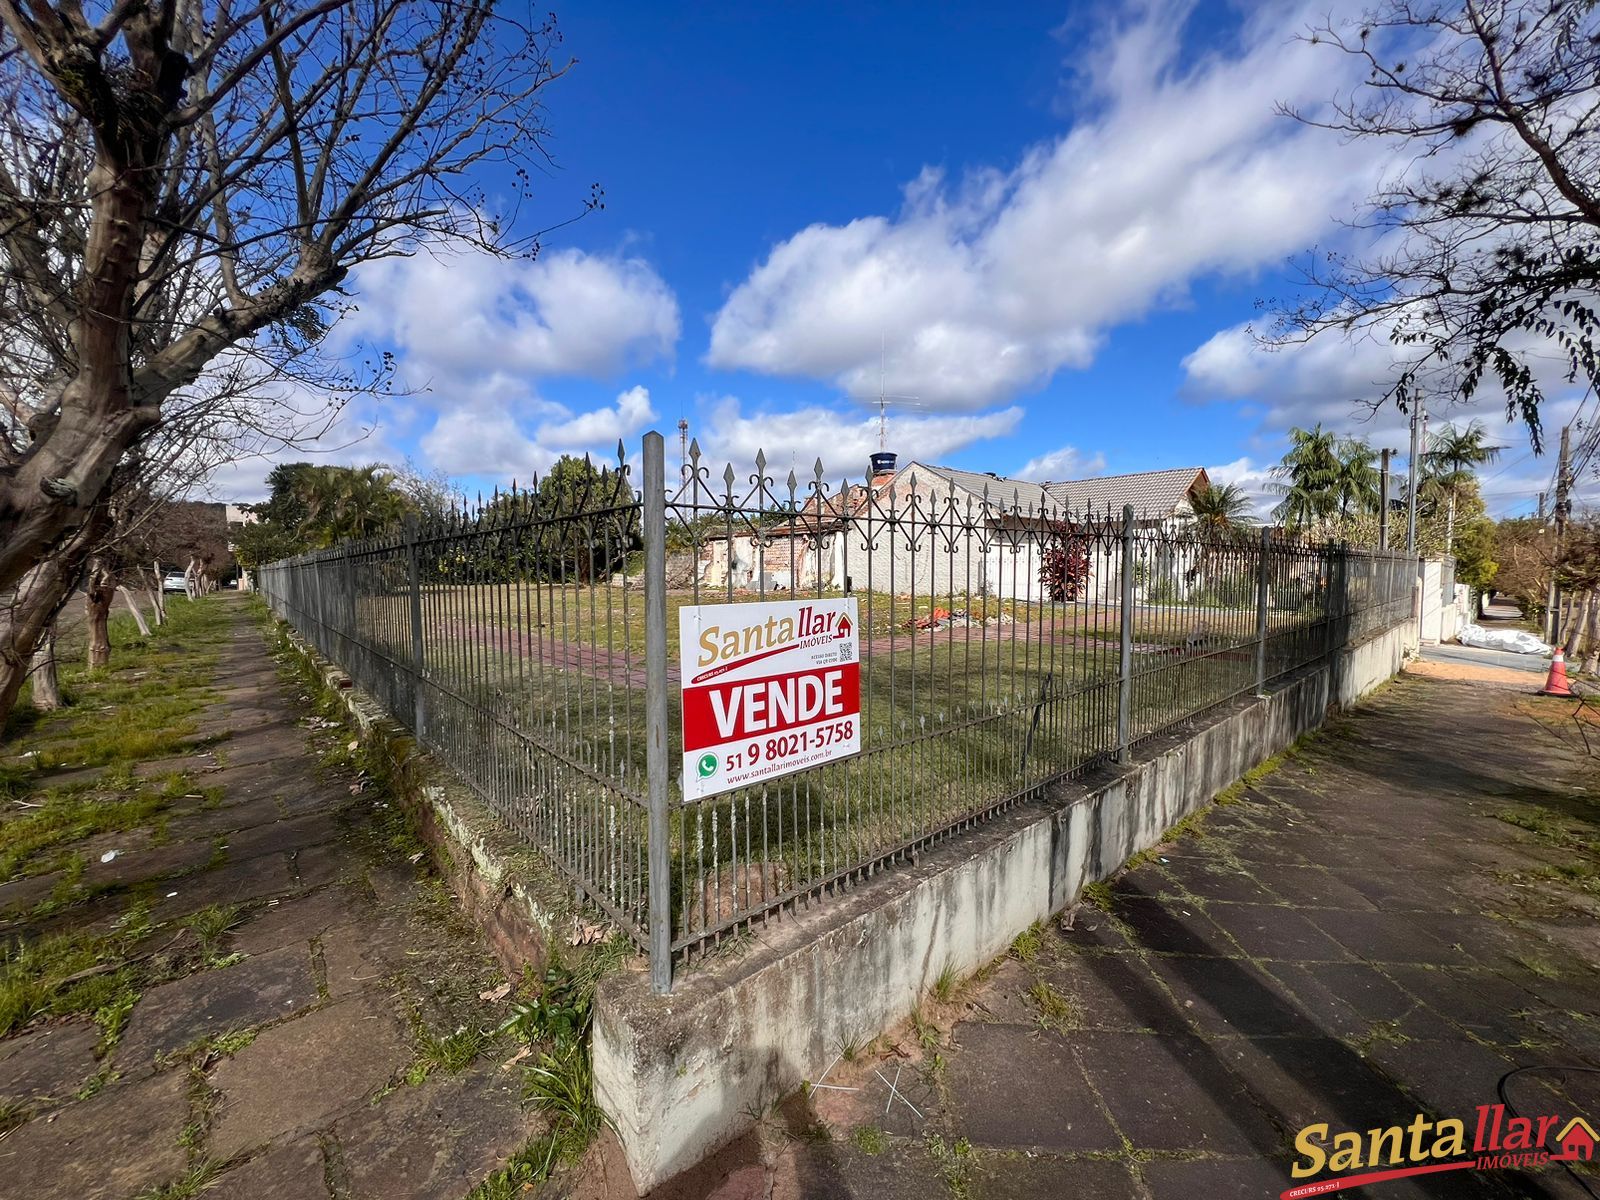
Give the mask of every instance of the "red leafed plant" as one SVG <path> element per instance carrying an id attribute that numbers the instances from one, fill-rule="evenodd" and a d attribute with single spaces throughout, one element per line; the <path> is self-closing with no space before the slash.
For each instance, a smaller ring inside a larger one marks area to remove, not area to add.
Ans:
<path id="1" fill-rule="evenodd" d="M 1047 599 L 1054 601 L 1074 601 L 1080 598 L 1089 575 L 1090 563 L 1088 537 L 1068 526 L 1054 532 L 1051 541 L 1047 543 L 1041 555 L 1040 581 Z"/>

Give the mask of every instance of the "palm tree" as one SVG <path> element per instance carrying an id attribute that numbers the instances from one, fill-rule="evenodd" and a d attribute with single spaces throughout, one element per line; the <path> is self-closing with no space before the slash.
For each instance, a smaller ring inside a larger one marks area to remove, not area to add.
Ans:
<path id="1" fill-rule="evenodd" d="M 1230 539 L 1247 520 L 1251 507 L 1250 497 L 1238 484 L 1215 485 L 1209 483 L 1190 494 L 1190 506 L 1199 530 L 1219 540 Z"/>
<path id="2" fill-rule="evenodd" d="M 1318 425 L 1311 430 L 1293 428 L 1290 432 L 1291 447 L 1274 471 L 1284 481 L 1270 486 L 1284 498 L 1274 510 L 1274 515 L 1292 530 L 1318 524 L 1334 514 L 1339 506 L 1340 485 L 1343 469 L 1339 439 Z"/>
<path id="3" fill-rule="evenodd" d="M 1446 546 L 1453 549 L 1453 529 L 1458 496 L 1475 477 L 1476 468 L 1489 464 L 1498 457 L 1501 447 L 1485 445 L 1486 431 L 1481 422 L 1473 421 L 1464 430 L 1447 424 L 1432 436 L 1430 448 L 1422 455 L 1423 483 L 1437 494 L 1446 497 L 1447 504 Z"/>
<path id="4" fill-rule="evenodd" d="M 1338 512 L 1341 516 L 1358 515 L 1376 511 L 1380 504 L 1380 473 L 1375 464 L 1379 454 L 1363 439 L 1347 438 L 1338 444 L 1339 467 L 1336 488 Z"/>
<path id="5" fill-rule="evenodd" d="M 295 482 L 296 495 L 305 509 L 304 527 L 310 540 L 328 547 L 342 540 L 370 537 L 389 532 L 398 527 L 411 507 L 411 502 L 395 485 L 393 473 L 380 464 L 361 467 L 316 467 L 305 470 Z"/>

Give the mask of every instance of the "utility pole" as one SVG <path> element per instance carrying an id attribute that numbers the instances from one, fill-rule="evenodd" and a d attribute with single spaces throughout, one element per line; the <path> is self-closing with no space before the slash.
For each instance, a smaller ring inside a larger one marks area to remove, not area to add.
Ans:
<path id="1" fill-rule="evenodd" d="M 1417 552 L 1417 495 L 1419 480 L 1419 461 L 1426 417 L 1424 402 L 1419 392 L 1416 398 L 1411 420 L 1408 471 L 1407 553 L 1414 556 Z"/>
<path id="2" fill-rule="evenodd" d="M 1390 472 L 1391 449 L 1381 449 L 1381 474 L 1378 546 L 1380 551 L 1386 551 L 1388 547 Z"/>
<path id="3" fill-rule="evenodd" d="M 1548 642 L 1555 644 L 1560 634 L 1556 572 L 1562 553 L 1567 520 L 1570 513 L 1569 489 L 1570 485 L 1570 425 L 1563 428 L 1561 435 L 1553 512 L 1555 524 L 1555 548 L 1547 589 L 1547 610 Z"/>

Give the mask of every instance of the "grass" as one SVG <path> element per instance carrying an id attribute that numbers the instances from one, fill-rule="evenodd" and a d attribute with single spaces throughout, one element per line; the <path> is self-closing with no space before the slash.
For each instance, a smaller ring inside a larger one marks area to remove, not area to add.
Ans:
<path id="1" fill-rule="evenodd" d="M 1026 964 L 1035 961 L 1043 947 L 1043 932 L 1040 923 L 1036 922 L 1015 937 L 1010 950 L 1018 960 Z"/>
<path id="2" fill-rule="evenodd" d="M 1104 912 L 1110 912 L 1113 906 L 1113 894 L 1109 884 L 1103 880 L 1089 883 L 1082 888 L 1081 897 L 1084 902 Z"/>
<path id="3" fill-rule="evenodd" d="M 888 1148 L 888 1138 L 884 1131 L 875 1126 L 857 1126 L 850 1135 L 852 1143 L 864 1153 L 873 1156 L 882 1155 Z"/>
<path id="4" fill-rule="evenodd" d="M 1073 1023 L 1075 1012 L 1072 1002 L 1049 983 L 1041 980 L 1036 982 L 1028 989 L 1027 996 L 1037 1010 L 1039 1023 L 1044 1028 L 1062 1032 L 1069 1030 Z"/>
<path id="5" fill-rule="evenodd" d="M 489 1043 L 492 1035 L 485 1030 L 469 1027 L 463 1027 L 443 1036 L 424 1034 L 419 1045 L 417 1057 L 407 1072 L 406 1081 L 413 1086 L 421 1083 L 436 1070 L 456 1074 L 471 1064 Z"/>
<path id="6" fill-rule="evenodd" d="M 125 960 L 133 945 L 151 929 L 146 908 L 137 906 L 122 917 L 109 934 L 83 930 L 55 934 L 22 943 L 0 954 L 0 1037 L 4 1037 L 40 1015 L 61 1016 L 89 1013 L 100 1027 L 105 1047 L 114 1044 L 138 995 L 139 971 Z"/>
<path id="7" fill-rule="evenodd" d="M 29 1110 L 23 1102 L 4 1098 L 0 1103 L 0 1137 L 25 1123 L 31 1115 Z"/>
<path id="8" fill-rule="evenodd" d="M 541 1056 L 540 1063 L 526 1072 L 525 1099 L 551 1123 L 548 1132 L 524 1146 L 505 1166 L 488 1177 L 470 1193 L 467 1200 L 510 1200 L 526 1194 L 532 1184 L 548 1179 L 560 1166 L 577 1161 L 608 1119 L 593 1099 L 593 1078 L 587 1044 L 574 1043 L 559 1051 Z"/>
<path id="9" fill-rule="evenodd" d="M 206 1042 L 202 1051 L 204 1057 L 208 1059 L 232 1057 L 252 1044 L 258 1035 L 258 1030 L 233 1030 L 213 1037 Z"/>
<path id="10" fill-rule="evenodd" d="M 58 645 L 60 682 L 67 706 L 53 713 L 35 710 L 27 687 L 6 722 L 4 738 L 14 752 L 33 751 L 31 766 L 37 769 L 137 763 L 186 749 L 193 732 L 193 716 L 212 699 L 209 689 L 219 635 L 230 619 L 226 608 L 214 599 L 168 605 L 168 621 L 143 638 L 127 613 L 113 614 L 109 626 L 114 655 L 109 666 L 91 670 L 74 651 L 82 640 L 65 639 Z M 108 710 L 116 712 L 116 721 L 105 720 Z"/>
<path id="11" fill-rule="evenodd" d="M 1522 807 L 1502 810 L 1493 813 L 1496 819 L 1531 832 L 1543 840 L 1561 848 L 1575 849 L 1593 852 L 1600 849 L 1600 843 L 1575 831 L 1542 809 Z"/>
<path id="12" fill-rule="evenodd" d="M 40 713 L 24 695 L 5 725 L 7 759 L 0 773 L 0 879 L 60 871 L 55 887 L 29 914 L 37 920 L 122 886 L 114 881 L 93 882 L 84 840 L 148 829 L 153 845 L 165 840 L 165 812 L 181 799 L 216 803 L 180 770 L 140 778 L 135 766 L 195 746 L 195 715 L 208 703 L 220 634 L 232 620 L 227 608 L 214 601 L 171 604 L 168 623 L 141 637 L 126 614 L 112 617 L 113 660 L 109 666 L 90 671 L 76 655 L 72 639 L 62 640 L 60 673 L 66 708 Z M 114 924 L 27 936 L 0 951 L 0 1038 L 41 1017 L 90 1016 L 100 1028 L 102 1056 L 115 1045 L 143 988 L 208 963 L 187 957 L 131 958 L 153 929 L 145 886 L 133 888 L 133 901 Z M 222 911 L 196 914 L 197 932 L 212 951 L 230 919 Z M 53 779 L 48 772 L 61 768 L 101 768 L 88 778 Z"/>
<path id="13" fill-rule="evenodd" d="M 513 1017 L 500 1028 L 525 1041 L 551 1045 L 524 1074 L 524 1100 L 550 1122 L 546 1132 L 523 1147 L 502 1167 L 476 1186 L 466 1200 L 508 1200 L 525 1195 L 533 1184 L 549 1179 L 560 1167 L 577 1161 L 609 1120 L 594 1100 L 592 1064 L 589 1040 L 593 993 L 601 977 L 621 964 L 628 952 L 627 940 L 618 934 L 599 946 L 589 947 L 564 961 L 558 952 L 553 955 L 535 1002 L 516 1005 Z"/>
<path id="14" fill-rule="evenodd" d="M 25 792 L 28 807 L 0 821 L 0 877 L 10 879 L 64 869 L 69 858 L 59 852 L 62 847 L 99 834 L 128 831 L 146 826 L 174 800 L 170 783 L 157 788 L 135 785 L 131 791 L 122 791 L 102 781 Z"/>
<path id="15" fill-rule="evenodd" d="M 219 959 L 223 938 L 242 920 L 242 909 L 240 905 L 216 903 L 200 909 L 181 920 L 180 925 L 189 929 L 194 933 L 201 951 L 208 959 Z"/>
<path id="16" fill-rule="evenodd" d="M 936 1025 L 926 1019 L 920 1006 L 914 1008 L 910 1016 L 911 1027 L 919 1046 L 924 1053 L 930 1053 L 938 1049 L 942 1044 L 942 1036 Z"/>
<path id="17" fill-rule="evenodd" d="M 209 1189 L 221 1173 L 226 1163 L 206 1157 L 196 1161 L 177 1179 L 161 1185 L 147 1188 L 136 1194 L 133 1200 L 189 1200 Z"/>
<path id="18" fill-rule="evenodd" d="M 935 999 L 941 1004 L 948 1003 L 953 999 L 960 986 L 960 978 L 954 963 L 946 961 L 933 985 L 932 991 Z"/>
<path id="19" fill-rule="evenodd" d="M 964 1200 L 970 1193 L 970 1180 L 974 1157 L 973 1147 L 965 1137 L 948 1143 L 939 1133 L 928 1133 L 925 1138 L 925 1148 L 942 1176 L 951 1195 L 958 1200 Z"/>

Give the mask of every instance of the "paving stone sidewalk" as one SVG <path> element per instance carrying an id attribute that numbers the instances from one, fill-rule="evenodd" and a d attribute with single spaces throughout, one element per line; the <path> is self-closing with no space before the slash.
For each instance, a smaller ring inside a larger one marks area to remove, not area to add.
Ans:
<path id="1" fill-rule="evenodd" d="M 85 1200 L 206 1193 L 236 1200 L 353 1200 L 400 1197 L 461 1198 L 534 1134 L 518 1096 L 519 1075 L 501 1069 L 494 1044 L 445 1066 L 426 1047 L 462 1028 L 492 1024 L 498 1015 L 478 997 L 502 976 L 447 892 L 415 861 L 401 821 L 340 757 L 344 736 L 312 715 L 307 689 L 284 680 L 242 598 L 216 597 L 231 608 L 215 678 L 217 698 L 201 716 L 193 752 L 141 767 L 140 774 L 184 770 L 196 793 L 163 813 L 161 829 L 108 835 L 123 851 L 104 867 L 118 872 L 90 902 L 30 924 L 27 894 L 0 894 L 0 935 L 9 941 L 88 926 L 111 927 L 137 898 L 148 905 L 151 930 L 134 954 L 146 962 L 187 964 L 140 994 L 114 1047 L 104 1054 L 101 1028 L 87 1020 L 37 1021 L 0 1043 L 0 1102 L 27 1119 L 0 1136 L 0 1195 Z M 202 913 L 223 929 L 197 950 L 191 916 Z"/>
<path id="2" fill-rule="evenodd" d="M 825 1082 L 859 1091 L 816 1090 L 773 1115 L 763 1129 L 670 1190 L 674 1196 L 820 1196 L 920 1200 L 932 1197 L 1266 1200 L 1289 1188 L 1293 1133 L 1323 1120 L 1334 1132 L 1409 1123 L 1418 1111 L 1472 1122 L 1475 1105 L 1495 1103 L 1507 1074 L 1506 1094 L 1518 1112 L 1600 1115 L 1600 757 L 1600 725 L 1581 730 L 1562 703 L 1434 679 L 1401 679 L 1116 880 L 944 1004 L 928 998 L 920 1022 L 833 1070 Z M 1554 1166 L 1531 1172 L 1463 1171 L 1375 1185 L 1354 1193 L 1376 1197 L 1582 1197 L 1600 1193 L 1600 1175 L 1585 1167 L 1588 1189 Z"/>

